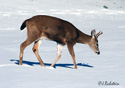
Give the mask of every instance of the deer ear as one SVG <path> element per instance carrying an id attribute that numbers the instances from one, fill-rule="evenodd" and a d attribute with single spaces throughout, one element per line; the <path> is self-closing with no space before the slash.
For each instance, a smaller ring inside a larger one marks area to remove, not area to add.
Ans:
<path id="1" fill-rule="evenodd" d="M 96 32 L 94 28 L 91 32 L 91 33 L 92 38 L 96 38 L 95 37 Z"/>

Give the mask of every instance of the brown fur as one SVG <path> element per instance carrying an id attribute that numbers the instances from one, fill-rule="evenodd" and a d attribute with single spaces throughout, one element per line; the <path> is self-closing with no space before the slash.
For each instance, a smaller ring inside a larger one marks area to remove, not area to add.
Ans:
<path id="1" fill-rule="evenodd" d="M 21 31 L 22 30 L 26 27 L 27 27 L 27 40 L 21 44 L 20 55 L 20 63 L 18 64 L 22 65 L 23 52 L 26 47 L 33 42 L 35 42 L 33 50 L 36 56 L 40 62 L 43 67 L 44 65 L 44 64 L 40 57 L 38 53 L 38 48 L 39 44 L 38 43 L 41 38 L 44 37 L 54 41 L 62 45 L 67 45 L 67 47 L 73 59 L 75 69 L 76 68 L 77 68 L 75 60 L 75 56 L 74 52 L 73 47 L 76 43 L 90 44 L 90 40 L 92 39 L 92 36 L 90 36 L 81 32 L 81 31 L 77 29 L 74 25 L 67 21 L 54 17 L 42 15 L 37 15 L 39 16 L 35 16 L 29 19 L 25 20 L 21 27 Z M 54 66 L 55 63 L 55 61 L 53 65 L 50 66 Z M 58 60 L 60 57 L 61 56 L 58 56 Z M 96 42 L 96 39 L 95 40 Z"/>

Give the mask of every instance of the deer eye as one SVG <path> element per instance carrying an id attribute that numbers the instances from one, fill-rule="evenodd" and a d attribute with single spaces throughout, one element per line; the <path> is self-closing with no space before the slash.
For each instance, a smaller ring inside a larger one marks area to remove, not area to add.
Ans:
<path id="1" fill-rule="evenodd" d="M 96 47 L 98 47 L 98 44 L 96 44 Z"/>

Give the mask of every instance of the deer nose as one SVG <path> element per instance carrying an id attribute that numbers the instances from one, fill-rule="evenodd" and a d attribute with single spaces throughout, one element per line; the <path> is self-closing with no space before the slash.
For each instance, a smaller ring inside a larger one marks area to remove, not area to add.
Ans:
<path id="1" fill-rule="evenodd" d="M 100 52 L 101 51 L 99 51 L 95 53 L 97 53 L 99 56 Z"/>

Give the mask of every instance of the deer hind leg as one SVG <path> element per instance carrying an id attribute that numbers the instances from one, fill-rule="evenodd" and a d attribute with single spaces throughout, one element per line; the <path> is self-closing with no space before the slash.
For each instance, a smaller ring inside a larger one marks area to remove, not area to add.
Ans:
<path id="1" fill-rule="evenodd" d="M 19 61 L 19 65 L 22 65 L 23 57 L 23 53 L 25 48 L 33 42 L 28 39 L 22 43 L 20 47 L 20 54 Z"/>
<path id="2" fill-rule="evenodd" d="M 34 53 L 41 65 L 41 66 L 45 67 L 45 66 L 38 52 L 38 49 L 40 45 L 41 41 L 42 40 L 39 40 L 35 42 L 32 50 L 33 50 Z"/>
<path id="3" fill-rule="evenodd" d="M 61 57 L 62 49 L 63 45 L 60 44 L 59 43 L 57 47 L 58 51 L 57 58 L 56 59 L 52 64 L 50 67 L 53 67 L 60 58 Z"/>
<path id="4" fill-rule="evenodd" d="M 67 44 L 67 45 L 69 52 L 72 57 L 74 65 L 74 68 L 77 69 L 76 61 L 75 60 L 75 56 L 73 48 L 73 45 Z"/>

